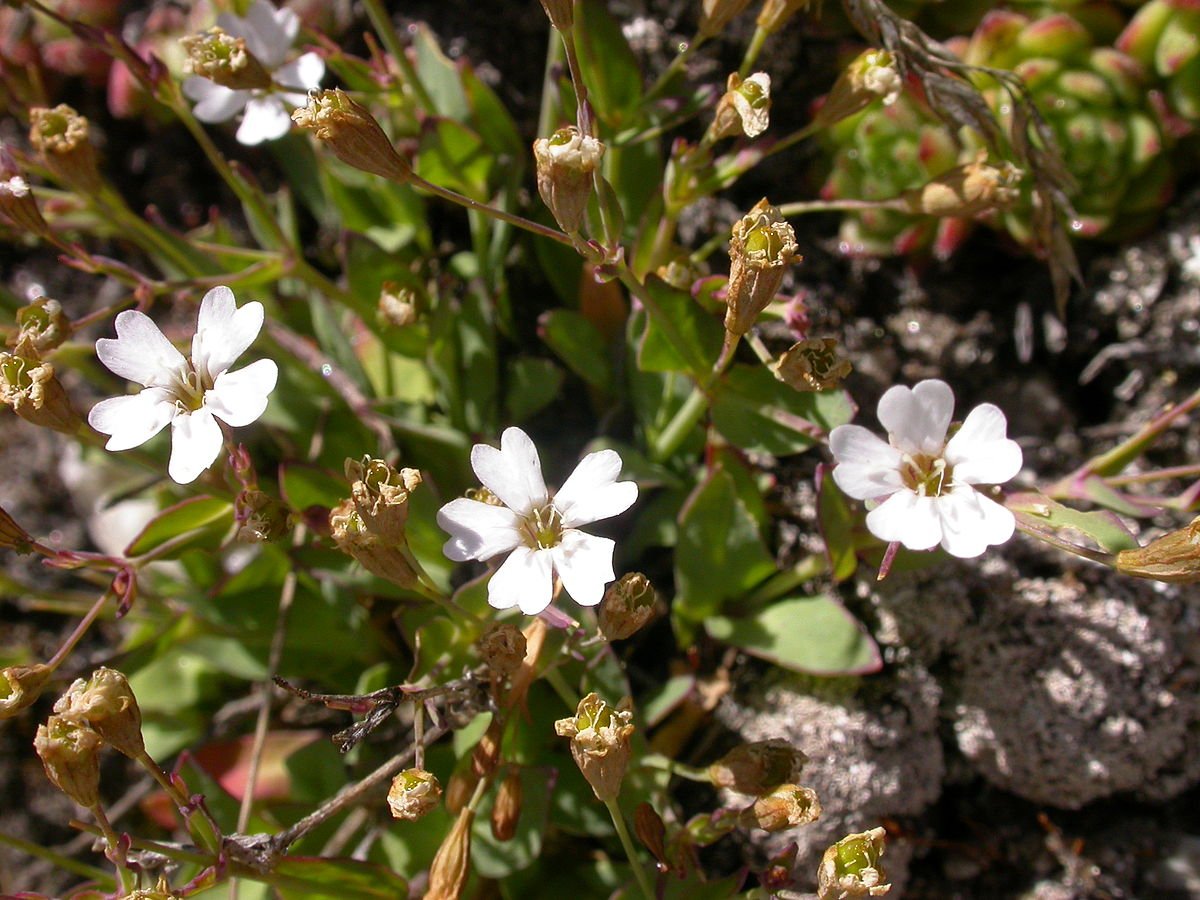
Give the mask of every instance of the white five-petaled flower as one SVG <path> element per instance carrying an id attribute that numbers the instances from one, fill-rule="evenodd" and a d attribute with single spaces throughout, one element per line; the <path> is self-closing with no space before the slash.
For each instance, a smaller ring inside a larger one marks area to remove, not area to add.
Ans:
<path id="1" fill-rule="evenodd" d="M 989 546 L 1001 544 L 1011 538 L 1016 524 L 1012 513 L 973 486 L 1001 484 L 1015 476 L 1023 465 L 1020 447 L 1006 436 L 1007 419 L 993 403 L 977 406 L 947 442 L 954 402 L 953 391 L 941 380 L 923 380 L 911 389 L 899 385 L 888 389 L 878 404 L 878 418 L 888 432 L 888 443 L 858 425 L 841 425 L 830 433 L 830 447 L 837 464 L 832 473 L 835 483 L 849 496 L 864 501 L 881 501 L 866 517 L 867 528 L 882 541 L 899 542 L 910 550 L 929 550 L 939 544 L 950 554 L 966 559 L 980 555 Z"/>
<path id="2" fill-rule="evenodd" d="M 116 451 L 140 446 L 170 423 L 172 427 L 172 447 L 168 470 L 171 478 L 182 485 L 193 481 L 217 459 L 224 441 L 218 419 L 233 427 L 249 425 L 261 416 L 277 380 L 278 368 L 272 360 L 259 360 L 232 373 L 228 370 L 258 336 L 265 316 L 261 302 L 248 302 L 238 309 L 231 289 L 217 286 L 206 293 L 200 305 L 197 330 L 191 343 L 191 359 L 184 358 L 146 314 L 133 310 L 122 311 L 115 319 L 117 339 L 98 339 L 96 347 L 99 360 L 114 373 L 144 386 L 138 394 L 102 400 L 92 408 L 87 420 L 94 429 L 110 436 L 105 449 Z"/>
<path id="3" fill-rule="evenodd" d="M 235 136 L 242 145 L 253 145 L 280 138 L 288 132 L 292 124 L 284 99 L 293 106 L 304 106 L 307 92 L 318 88 L 325 71 L 324 61 L 317 53 L 309 52 L 286 64 L 285 59 L 299 31 L 300 19 L 294 10 L 276 7 L 268 0 L 255 0 L 244 18 L 228 13 L 219 14 L 217 25 L 231 36 L 244 39 L 246 47 L 268 72 L 282 93 L 269 89 L 231 89 L 194 74 L 183 82 L 183 93 L 195 102 L 194 113 L 199 120 L 208 123 L 225 122 L 244 110 L 244 116 Z"/>
<path id="4" fill-rule="evenodd" d="M 601 601 L 605 586 L 614 579 L 613 559 L 614 541 L 580 532 L 577 527 L 620 514 L 635 502 L 638 492 L 635 482 L 617 482 L 622 461 L 614 450 L 603 450 L 586 455 L 557 492 L 551 495 L 544 482 L 537 450 L 526 432 L 512 426 L 502 433 L 500 449 L 479 443 L 472 448 L 471 463 L 478 478 L 503 506 L 460 497 L 443 506 L 437 515 L 438 524 L 451 535 L 443 549 L 452 561 L 483 560 L 509 554 L 489 582 L 489 604 L 502 610 L 516 606 L 531 616 L 544 610 L 552 600 L 555 574 L 567 591 L 578 604 L 592 607 Z"/>

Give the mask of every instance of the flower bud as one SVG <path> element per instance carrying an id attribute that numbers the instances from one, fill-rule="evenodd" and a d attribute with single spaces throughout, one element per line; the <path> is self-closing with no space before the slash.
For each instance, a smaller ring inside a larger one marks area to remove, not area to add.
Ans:
<path id="1" fill-rule="evenodd" d="M 273 83 L 269 72 L 247 47 L 246 40 L 226 33 L 222 28 L 214 26 L 206 32 L 183 37 L 179 40 L 187 55 L 182 67 L 186 73 L 198 75 L 224 87 L 236 90 L 254 90 L 268 89 Z"/>
<path id="2" fill-rule="evenodd" d="M 720 808 L 710 814 L 702 813 L 695 816 L 687 822 L 685 829 L 688 841 L 694 845 L 700 847 L 709 846 L 732 832 L 738 823 L 739 815 L 737 811 L 724 808 Z"/>
<path id="3" fill-rule="evenodd" d="M 238 525 L 237 540 L 247 543 L 259 543 L 279 540 L 287 531 L 287 513 L 274 499 L 264 492 L 254 487 L 240 491 L 235 499 L 235 521 Z"/>
<path id="4" fill-rule="evenodd" d="M 740 745 L 709 766 L 707 772 L 710 780 L 715 787 L 731 789 L 745 794 L 762 795 L 782 784 L 795 782 L 807 761 L 806 755 L 793 747 L 785 740 L 776 738 Z"/>
<path id="5" fill-rule="evenodd" d="M 30 109 L 30 142 L 39 151 L 46 166 L 58 179 L 86 195 L 98 194 L 102 186 L 94 148 L 89 137 L 88 120 L 66 104 L 60 104 L 52 109 L 40 107 Z"/>
<path id="6" fill-rule="evenodd" d="M 394 778 L 388 793 L 387 800 L 392 816 L 397 819 L 408 821 L 418 820 L 438 806 L 442 795 L 442 788 L 437 778 L 429 771 L 419 768 L 409 768 L 398 773 Z"/>
<path id="7" fill-rule="evenodd" d="M 471 828 L 475 811 L 465 806 L 459 813 L 457 819 L 436 853 L 429 871 L 429 886 L 424 900 L 457 900 L 461 896 L 468 877 L 471 836 Z"/>
<path id="8" fill-rule="evenodd" d="M 21 554 L 31 552 L 35 543 L 31 535 L 18 525 L 4 509 L 0 506 L 0 549 L 11 549 Z"/>
<path id="9" fill-rule="evenodd" d="M 843 900 L 847 898 L 875 897 L 886 895 L 892 886 L 886 882 L 886 874 L 878 862 L 885 849 L 885 830 L 878 827 L 869 831 L 849 835 L 828 848 L 825 852 L 818 869 L 818 900 Z"/>
<path id="10" fill-rule="evenodd" d="M 352 481 L 351 494 L 354 505 L 366 529 L 387 546 L 407 545 L 406 527 L 409 496 L 422 482 L 420 471 L 410 468 L 397 470 L 383 460 L 364 456 L 361 461 L 347 459 L 345 465 L 346 474 Z"/>
<path id="11" fill-rule="evenodd" d="M 11 407 L 18 416 L 34 425 L 45 427 L 70 435 L 76 435 L 82 424 L 82 420 L 72 407 L 50 363 L 28 356 L 0 352 L 0 402 Z"/>
<path id="12" fill-rule="evenodd" d="M 573 27 L 573 12 L 574 0 L 540 0 L 542 5 L 553 27 L 561 32 L 565 32 Z"/>
<path id="13" fill-rule="evenodd" d="M 814 790 L 789 783 L 776 787 L 769 793 L 760 797 L 750 806 L 743 810 L 738 822 L 745 827 L 759 828 L 769 832 L 774 832 L 810 823 L 817 820 L 821 813 L 821 806 Z"/>
<path id="14" fill-rule="evenodd" d="M 590 693 L 579 702 L 575 716 L 556 721 L 555 728 L 557 735 L 571 738 L 571 753 L 577 765 L 599 800 L 606 801 L 616 799 L 631 753 L 630 739 L 634 729 L 632 714 L 628 709 L 614 708 L 594 693 Z"/>
<path id="15" fill-rule="evenodd" d="M 899 97 L 903 86 L 903 81 L 896 67 L 895 57 L 887 50 L 866 50 L 853 60 L 838 78 L 816 115 L 818 127 L 826 128 L 864 109 L 876 100 L 882 99 L 885 106 L 893 105 Z"/>
<path id="16" fill-rule="evenodd" d="M 703 0 L 699 32 L 702 37 L 709 38 L 721 33 L 732 19 L 741 13 L 749 4 L 749 0 Z"/>
<path id="17" fill-rule="evenodd" d="M 770 90 L 771 84 L 770 75 L 759 71 L 743 81 L 737 73 L 730 73 L 727 83 L 727 90 L 718 103 L 714 119 L 709 129 L 709 136 L 712 141 L 744 135 L 749 138 L 755 138 L 767 130 L 771 103 Z"/>
<path id="18" fill-rule="evenodd" d="M 750 329 L 761 312 L 774 298 L 780 289 L 787 267 L 800 260 L 794 231 L 779 211 L 764 198 L 750 212 L 733 226 L 730 248 L 731 265 L 726 301 L 728 307 L 725 319 L 725 328 L 730 334 L 743 335 Z"/>
<path id="19" fill-rule="evenodd" d="M 1200 583 L 1200 516 L 1186 526 L 1164 535 L 1137 549 L 1119 551 L 1117 555 L 1116 569 L 1124 574 L 1171 583 Z"/>
<path id="20" fill-rule="evenodd" d="M 658 612 L 657 596 L 649 580 L 641 573 L 628 573 L 609 586 L 605 592 L 598 615 L 600 629 L 608 641 L 620 640 L 630 637 L 656 616 Z"/>
<path id="21" fill-rule="evenodd" d="M 504 724 L 502 719 L 495 717 L 491 722 L 475 747 L 472 756 L 471 763 L 473 772 L 481 778 L 489 775 L 496 771 L 499 765 L 503 738 Z"/>
<path id="22" fill-rule="evenodd" d="M 47 666 L 40 663 L 28 666 L 11 666 L 0 669 L 0 720 L 10 718 L 31 705 L 37 700 L 53 671 Z"/>
<path id="23" fill-rule="evenodd" d="M 339 88 L 310 92 L 307 105 L 293 111 L 292 118 L 299 126 L 312 130 L 318 139 L 328 144 L 337 158 L 348 165 L 396 182 L 406 182 L 411 174 L 411 167 L 396 151 L 383 129 L 369 111 Z"/>
<path id="24" fill-rule="evenodd" d="M 477 648 L 481 658 L 498 680 L 502 680 L 512 675 L 520 668 L 527 654 L 527 641 L 521 630 L 511 623 L 493 623 L 477 642 Z"/>
<path id="25" fill-rule="evenodd" d="M 141 714 L 135 697 L 125 676 L 117 670 L 101 667 L 95 671 L 89 679 L 77 679 L 54 705 L 54 712 L 64 719 L 84 724 L 115 749 L 134 760 L 144 755 L 145 748 L 141 730 Z"/>
<path id="26" fill-rule="evenodd" d="M 95 807 L 99 801 L 99 752 L 101 745 L 101 737 L 85 725 L 53 714 L 44 725 L 39 725 L 34 742 L 34 747 L 43 764 L 47 777 L 76 803 L 87 808 Z"/>
<path id="27" fill-rule="evenodd" d="M 522 807 L 522 784 L 519 770 L 513 768 L 501 783 L 494 802 L 490 819 L 491 831 L 497 841 L 505 842 L 513 838 L 519 823 Z"/>
<path id="28" fill-rule="evenodd" d="M 378 304 L 377 317 L 381 324 L 399 328 L 407 327 L 417 321 L 419 315 L 416 292 L 393 281 L 386 281 L 382 286 Z"/>
<path id="29" fill-rule="evenodd" d="M 592 188 L 592 177 L 605 151 L 605 145 L 594 137 L 583 135 L 573 125 L 557 130 L 550 138 L 538 138 L 533 145 L 539 194 L 564 232 L 575 233 L 580 230 Z"/>
<path id="30" fill-rule="evenodd" d="M 63 313 L 61 305 L 58 301 L 41 296 L 17 311 L 16 316 L 18 331 L 10 341 L 10 346 L 30 348 L 38 354 L 46 353 L 56 348 L 71 337 L 73 329 L 72 323 Z"/>
<path id="31" fill-rule="evenodd" d="M 636 807 L 634 815 L 634 832 L 642 843 L 651 853 L 659 864 L 660 869 L 667 870 L 670 866 L 666 853 L 666 830 L 665 825 L 661 817 L 648 802 L 643 801 Z"/>
<path id="32" fill-rule="evenodd" d="M 420 583 L 408 544 L 388 546 L 367 528 L 352 499 L 346 499 L 330 511 L 329 522 L 331 536 L 340 550 L 352 557 L 371 573 L 402 587 L 411 588 Z"/>
<path id="33" fill-rule="evenodd" d="M 447 785 L 445 793 L 445 804 L 448 811 L 453 815 L 457 815 L 469 802 L 479 781 L 479 779 L 468 762 L 464 761 L 455 770 Z"/>
<path id="34" fill-rule="evenodd" d="M 54 235 L 41 213 L 31 188 L 24 178 L 15 174 L 0 180 L 0 209 L 13 225 L 46 240 Z"/>
<path id="35" fill-rule="evenodd" d="M 1015 204 L 1020 195 L 1018 184 L 1021 178 L 1021 171 L 1007 161 L 998 167 L 987 164 L 987 151 L 981 151 L 973 161 L 950 170 L 918 189 L 905 192 L 903 199 L 910 212 L 943 217 L 967 217 L 991 210 L 1007 210 Z"/>
<path id="36" fill-rule="evenodd" d="M 835 388 L 853 371 L 851 363 L 837 354 L 837 340 L 833 338 L 805 339 L 795 344 L 781 355 L 770 367 L 776 377 L 796 390 L 804 392 L 826 391 Z"/>
<path id="37" fill-rule="evenodd" d="M 757 27 L 763 30 L 768 36 L 780 31 L 799 10 L 807 10 L 812 4 L 813 0 L 765 0 L 756 20 Z M 821 0 L 817 0 L 818 10 Z"/>

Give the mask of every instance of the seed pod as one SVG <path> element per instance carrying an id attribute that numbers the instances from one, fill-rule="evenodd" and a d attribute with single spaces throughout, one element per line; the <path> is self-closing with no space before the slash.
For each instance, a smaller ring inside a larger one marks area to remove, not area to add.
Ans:
<path id="1" fill-rule="evenodd" d="M 851 834 L 829 847 L 825 852 L 818 869 L 818 900 L 842 900 L 846 898 L 879 897 L 888 893 L 891 886 L 886 880 L 886 874 L 878 861 L 885 851 L 885 832 L 883 828 L 876 828 L 866 832 Z"/>
<path id="2" fill-rule="evenodd" d="M 90 809 L 99 803 L 99 752 L 102 742 L 100 736 L 86 725 L 52 714 L 45 724 L 38 727 L 34 743 L 35 749 L 42 761 L 47 777 L 76 803 Z"/>
<path id="3" fill-rule="evenodd" d="M 377 536 L 368 530 L 353 501 L 347 498 L 331 510 L 329 516 L 330 533 L 338 548 L 352 557 L 371 573 L 400 586 L 410 588 L 419 584 L 414 561 L 407 544 L 388 546 Z"/>
<path id="4" fill-rule="evenodd" d="M 837 354 L 837 340 L 833 337 L 800 341 L 783 353 L 770 367 L 776 377 L 796 390 L 804 392 L 818 392 L 836 388 L 852 372 L 852 364 Z"/>
<path id="5" fill-rule="evenodd" d="M 708 767 L 707 773 L 714 786 L 734 790 L 745 794 L 762 795 L 783 784 L 796 781 L 808 759 L 804 753 L 794 748 L 785 740 L 776 738 L 740 745 Z"/>
<path id="6" fill-rule="evenodd" d="M 599 628 L 608 641 L 625 639 L 637 632 L 658 614 L 658 602 L 656 592 L 644 574 L 635 572 L 626 574 L 609 586 L 605 592 L 598 614 Z"/>
<path id="7" fill-rule="evenodd" d="M 17 311 L 16 318 L 18 330 L 10 340 L 10 345 L 15 348 L 30 348 L 39 355 L 46 353 L 56 348 L 71 337 L 73 330 L 72 324 L 62 311 L 61 304 L 56 300 L 41 296 Z M 0 184 L 0 193 L 4 185 Z"/>
<path id="8" fill-rule="evenodd" d="M 658 863 L 661 870 L 667 871 L 670 867 L 666 854 L 665 840 L 666 832 L 665 825 L 661 817 L 648 802 L 640 802 L 635 810 L 634 819 L 634 832 L 643 844 L 652 854 Z"/>
<path id="9" fill-rule="evenodd" d="M 82 419 L 75 411 L 56 376 L 53 365 L 38 358 L 33 352 L 22 347 L 22 353 L 14 354 L 0 351 L 0 402 L 11 407 L 18 416 L 34 425 L 46 427 L 74 437 L 82 425 Z"/>
<path id="10" fill-rule="evenodd" d="M 573 125 L 557 130 L 550 138 L 538 138 L 533 145 L 539 194 L 564 232 L 577 234 L 582 226 L 587 204 L 592 192 L 592 173 L 596 170 L 605 151 L 605 145 L 594 137 L 582 134 Z"/>
<path id="11" fill-rule="evenodd" d="M 1200 517 L 1196 517 L 1189 525 L 1166 534 L 1137 549 L 1120 551 L 1117 556 L 1116 568 L 1125 574 L 1170 583 L 1200 583 Z"/>
<path id="12" fill-rule="evenodd" d="M 527 641 L 521 630 L 511 623 L 493 623 L 477 642 L 477 648 L 482 659 L 497 679 L 503 680 L 514 674 L 521 666 L 527 655 Z"/>
<path id="13" fill-rule="evenodd" d="M 780 212 L 764 198 L 744 217 L 733 226 L 729 251 L 731 263 L 726 302 L 725 328 L 730 334 L 741 335 L 749 331 L 760 313 L 777 295 L 788 267 L 800 259 L 794 231 Z"/>
<path id="14" fill-rule="evenodd" d="M 592 788 L 597 798 L 603 801 L 615 799 L 618 795 L 631 752 L 630 740 L 634 729 L 632 714 L 628 709 L 614 708 L 594 693 L 590 693 L 579 702 L 576 716 L 559 720 L 555 723 L 556 734 L 571 738 L 571 753 L 578 767 Z"/>
<path id="15" fill-rule="evenodd" d="M 492 774 L 499 765 L 500 759 L 504 725 L 503 721 L 497 717 L 492 720 L 487 729 L 476 745 L 472 755 L 472 769 L 476 776 L 483 777 Z"/>
<path id="16" fill-rule="evenodd" d="M 817 795 L 811 788 L 790 784 L 783 784 L 757 799 L 753 804 L 742 811 L 739 823 L 744 827 L 752 827 L 774 832 L 801 825 L 809 824 L 820 817 L 821 807 Z"/>
<path id="17" fill-rule="evenodd" d="M 346 476 L 352 480 L 351 497 L 365 528 L 387 546 L 407 546 L 406 526 L 409 500 L 412 493 L 423 481 L 419 470 L 411 468 L 396 469 L 383 460 L 365 456 L 360 460 L 345 460 Z"/>
<path id="18" fill-rule="evenodd" d="M 95 150 L 90 140 L 88 120 L 65 103 L 52 108 L 35 107 L 30 110 L 30 142 L 39 151 L 46 166 L 59 179 L 84 195 L 94 195 L 100 192 L 102 183 L 97 164 Z"/>
<path id="19" fill-rule="evenodd" d="M 63 718 L 87 725 L 112 747 L 132 759 L 138 759 L 146 753 L 141 730 L 141 715 L 137 701 L 125 676 L 116 670 L 101 666 L 89 679 L 77 679 L 54 705 L 54 712 Z"/>
<path id="20" fill-rule="evenodd" d="M 52 674 L 52 670 L 42 663 L 29 666 L 11 666 L 0 669 L 0 720 L 10 718 L 34 703 L 41 694 L 44 687 Z"/>
<path id="21" fill-rule="evenodd" d="M 500 785 L 493 805 L 490 822 L 492 834 L 499 841 L 504 842 L 512 839 L 516 832 L 522 809 L 522 786 L 520 772 L 515 768 L 510 770 Z"/>
<path id="22" fill-rule="evenodd" d="M 401 183 L 409 179 L 411 168 L 405 160 L 401 158 L 378 122 L 365 107 L 355 101 L 340 88 L 310 92 L 307 106 L 294 110 L 291 117 L 299 126 L 313 131 L 318 139 L 327 144 L 341 161 L 355 168 Z"/>
<path id="23" fill-rule="evenodd" d="M 414 821 L 421 818 L 437 807 L 442 795 L 441 785 L 435 775 L 427 770 L 416 768 L 410 768 L 402 771 L 395 776 L 390 787 L 387 800 L 393 818 L 406 821 Z"/>
<path id="24" fill-rule="evenodd" d="M 754 138 L 765 132 L 769 125 L 771 78 L 765 72 L 752 73 L 744 82 L 737 73 L 730 74 L 727 83 L 727 90 L 718 103 L 712 124 L 709 129 L 709 138 L 714 141 L 729 137 L 743 136 Z"/>
<path id="25" fill-rule="evenodd" d="M 247 47 L 246 39 L 228 34 L 221 28 L 215 26 L 205 32 L 180 38 L 180 43 L 187 54 L 183 66 L 186 73 L 200 76 L 232 90 L 258 90 L 271 88 L 272 78 L 269 72 Z"/>
<path id="26" fill-rule="evenodd" d="M 469 863 L 471 840 L 471 827 L 475 812 L 468 807 L 462 809 L 451 830 L 444 839 L 432 862 L 429 873 L 429 887 L 425 895 L 425 900 L 457 900 L 461 896 L 469 874 Z"/>
<path id="27" fill-rule="evenodd" d="M 479 777 L 475 774 L 470 763 L 458 765 L 447 784 L 445 795 L 445 804 L 448 811 L 453 815 L 457 815 L 469 802 L 479 781 Z"/>

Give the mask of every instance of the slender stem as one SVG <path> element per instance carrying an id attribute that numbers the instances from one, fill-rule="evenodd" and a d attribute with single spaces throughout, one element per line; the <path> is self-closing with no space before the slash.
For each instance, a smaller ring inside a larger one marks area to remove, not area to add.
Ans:
<path id="1" fill-rule="evenodd" d="M 538 125 L 538 136 L 545 136 L 551 134 L 556 124 L 554 120 L 556 89 L 556 75 L 559 65 L 565 60 L 565 51 L 556 29 L 551 26 L 548 36 L 548 44 L 544 69 Z"/>
<path id="2" fill-rule="evenodd" d="M 649 102 L 656 99 L 666 88 L 675 75 L 680 72 L 692 56 L 707 39 L 703 34 L 697 33 L 693 38 L 671 62 L 645 95 L 644 102 Z"/>
<path id="3" fill-rule="evenodd" d="M 172 779 L 168 777 L 149 754 L 143 751 L 136 761 L 144 767 L 171 798 L 185 819 L 189 821 L 194 817 L 196 810 L 192 808 L 191 798 L 185 795 Z M 201 834 L 199 841 L 206 849 L 216 852 L 221 846 L 221 830 L 205 806 L 201 803 L 198 808 L 207 827 Z"/>
<path id="4" fill-rule="evenodd" d="M 106 590 L 93 604 L 64 643 L 47 663 L 48 668 L 52 671 L 57 669 L 86 633 L 109 599 L 110 593 Z"/>
<path id="5" fill-rule="evenodd" d="M 379 0 L 364 0 L 364 6 L 373 27 L 380 38 L 385 48 L 395 61 L 406 83 L 411 87 L 420 106 L 428 112 L 436 112 L 436 107 L 431 97 L 409 59 L 389 16 Z"/>
<path id="6" fill-rule="evenodd" d="M 587 90 L 579 63 L 573 34 L 574 26 L 567 31 L 560 32 L 573 88 L 576 96 L 577 116 L 577 127 L 583 135 L 595 137 L 595 129 L 588 103 Z"/>
<path id="7" fill-rule="evenodd" d="M 711 780 L 705 770 L 681 763 L 662 754 L 655 753 L 643 756 L 637 764 L 643 767 L 656 769 L 699 783 L 711 783 Z"/>
<path id="8" fill-rule="evenodd" d="M 779 207 L 780 213 L 787 218 L 815 212 L 846 211 L 875 210 L 884 209 L 903 210 L 904 206 L 900 200 L 889 200 L 879 201 L 848 199 L 826 201 L 804 201 L 785 204 Z"/>
<path id="9" fill-rule="evenodd" d="M 645 900 L 655 900 L 656 896 L 647 871 L 640 861 L 638 855 L 622 813 L 615 799 L 604 800 L 612 820 L 637 881 Z"/>
<path id="10" fill-rule="evenodd" d="M 1192 464 L 1165 468 L 1149 472 L 1106 478 L 1105 480 L 1108 485 L 1114 487 L 1120 487 L 1137 484 L 1143 484 L 1176 478 L 1187 478 L 1200 476 L 1200 464 Z"/>
<path id="11" fill-rule="evenodd" d="M 58 868 L 96 882 L 101 887 L 106 888 L 115 882 L 112 876 L 105 870 L 79 861 L 39 845 L 0 831 L 0 844 L 11 848 L 32 857 L 48 861 Z M 83 827 L 83 822 L 77 824 Z"/>
<path id="12" fill-rule="evenodd" d="M 435 184 L 414 173 L 407 175 L 406 182 L 428 191 L 449 201 L 511 224 L 522 229 L 572 247 L 575 245 L 567 234 L 512 213 L 480 202 L 447 188 Z"/>
<path id="13" fill-rule="evenodd" d="M 745 598 L 746 605 L 759 606 L 783 596 L 804 583 L 827 573 L 829 568 L 826 558 L 819 554 L 813 554 L 804 558 L 791 568 L 780 571 L 767 579 Z"/>
<path id="14" fill-rule="evenodd" d="M 744 79 L 755 64 L 770 33 L 760 26 L 756 26 L 754 34 L 748 46 L 739 69 L 739 76 Z"/>
<path id="15" fill-rule="evenodd" d="M 131 892 L 135 887 L 135 879 L 133 873 L 127 868 L 125 859 L 120 847 L 120 839 L 107 817 L 101 805 L 98 803 L 91 807 L 90 811 L 97 821 L 109 850 L 109 857 L 115 866 L 122 893 L 126 894 Z"/>
<path id="16" fill-rule="evenodd" d="M 562 674 L 557 667 L 551 666 L 545 670 L 543 674 L 546 680 L 559 696 L 570 710 L 574 711 L 578 708 L 579 698 L 566 682 Z"/>
<path id="17" fill-rule="evenodd" d="M 660 463 L 673 455 L 694 427 L 702 420 L 708 409 L 711 401 L 710 394 L 711 387 L 731 362 L 738 342 L 738 337 L 727 332 L 721 353 L 711 372 L 702 382 L 697 384 L 690 395 L 655 441 L 652 448 L 652 458 Z"/>
<path id="18" fill-rule="evenodd" d="M 152 255 L 157 254 L 169 260 L 186 276 L 198 276 L 203 274 L 202 270 L 166 237 L 130 209 L 122 197 L 110 187 L 105 185 L 97 198 L 97 205 L 112 218 L 118 221 L 122 227 L 128 230 L 145 251 Z"/>
<path id="19" fill-rule="evenodd" d="M 815 120 L 804 127 L 785 136 L 764 150 L 764 157 L 777 154 L 806 139 L 811 136 L 819 130 L 819 122 Z"/>

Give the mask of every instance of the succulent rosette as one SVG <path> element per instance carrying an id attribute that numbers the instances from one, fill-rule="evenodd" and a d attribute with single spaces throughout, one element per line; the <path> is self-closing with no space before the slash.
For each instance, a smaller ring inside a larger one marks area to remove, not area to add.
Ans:
<path id="1" fill-rule="evenodd" d="M 1117 40 L 1116 46 L 1142 64 L 1163 86 L 1168 105 L 1171 111 L 1194 125 L 1200 124 L 1200 0 L 1151 0 L 1141 7 Z"/>

